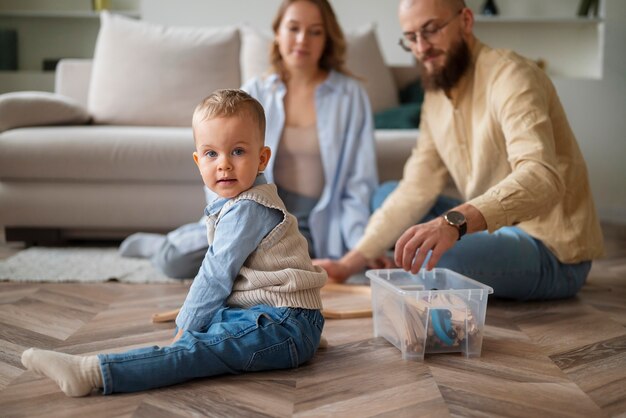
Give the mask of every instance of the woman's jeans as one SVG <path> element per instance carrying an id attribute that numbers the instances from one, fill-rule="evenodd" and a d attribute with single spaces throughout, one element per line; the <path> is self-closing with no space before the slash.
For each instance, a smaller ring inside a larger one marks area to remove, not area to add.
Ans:
<path id="1" fill-rule="evenodd" d="M 584 284 L 591 267 L 590 261 L 573 264 L 562 264 L 541 241 L 535 239 L 519 228 L 515 227 L 503 227 L 492 233 L 485 231 L 466 235 L 441 257 L 436 267 L 449 269 L 488 285 L 494 289 L 494 296 L 519 300 L 568 298 L 574 296 Z M 440 196 L 434 206 L 421 222 L 426 222 L 439 216 L 462 203 L 457 200 L 444 196 Z M 384 200 L 396 186 L 398 182 L 389 182 L 380 186 L 371 201 L 374 209 L 380 206 Z"/>
<path id="2" fill-rule="evenodd" d="M 223 308 L 217 311 L 207 329 L 202 332 L 185 332 L 181 338 L 171 346 L 161 347 L 156 346 L 137 349 L 118 354 L 98 354 L 104 385 L 103 394 L 141 391 L 175 384 L 197 378 L 226 374 L 293 368 L 311 359 L 318 348 L 324 321 L 320 311 L 297 308 L 278 308 L 262 305 L 247 309 L 237 308 Z"/>

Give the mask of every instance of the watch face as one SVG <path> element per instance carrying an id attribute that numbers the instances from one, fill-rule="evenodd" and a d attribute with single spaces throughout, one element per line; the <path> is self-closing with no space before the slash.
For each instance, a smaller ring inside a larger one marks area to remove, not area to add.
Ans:
<path id="1" fill-rule="evenodd" d="M 466 220 L 463 214 L 457 211 L 450 211 L 446 214 L 446 218 L 448 222 L 454 225 L 460 225 L 465 224 Z"/>

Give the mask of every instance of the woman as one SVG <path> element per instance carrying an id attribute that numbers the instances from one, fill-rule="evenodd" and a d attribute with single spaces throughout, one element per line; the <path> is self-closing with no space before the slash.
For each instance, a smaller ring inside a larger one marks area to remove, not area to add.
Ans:
<path id="1" fill-rule="evenodd" d="M 300 231 L 307 239 L 311 256 L 315 258 L 338 258 L 354 246 L 363 233 L 370 214 L 369 203 L 377 182 L 372 114 L 366 93 L 360 84 L 345 68 L 345 39 L 328 0 L 284 0 L 273 22 L 274 40 L 271 51 L 271 68 L 268 76 L 251 79 L 241 87 L 263 104 L 267 118 L 266 141 L 274 156 L 265 172 L 268 181 L 276 184 L 289 212 L 297 217 Z M 150 234 L 135 234 L 122 243 L 121 253 L 128 256 L 151 256 L 154 263 L 169 277 L 195 277 L 207 247 L 204 223 L 184 225 L 166 236 Z M 213 198 L 207 194 L 207 202 Z"/>

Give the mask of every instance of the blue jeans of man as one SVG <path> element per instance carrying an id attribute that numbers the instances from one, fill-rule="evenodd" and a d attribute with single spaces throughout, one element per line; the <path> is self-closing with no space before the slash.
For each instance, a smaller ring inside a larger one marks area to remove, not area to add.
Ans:
<path id="1" fill-rule="evenodd" d="M 112 393 L 141 391 L 175 384 L 198 378 L 226 374 L 292 368 L 296 367 L 311 359 L 318 348 L 324 321 L 320 311 L 285 307 L 278 308 L 262 305 L 247 309 L 226 307 L 217 311 L 207 329 L 200 332 L 187 331 L 176 343 L 165 347 L 154 346 L 136 349 L 117 354 L 98 354 L 104 383 L 103 392 L 106 396 Z"/>
<path id="2" fill-rule="evenodd" d="M 555 299 L 572 297 L 578 292 L 585 282 L 591 267 L 591 260 L 573 264 L 561 263 L 551 251 L 541 242 L 517 227 L 503 227 L 492 233 L 485 231 L 466 235 L 441 257 L 436 267 L 447 268 L 488 285 L 494 289 L 494 297 L 520 300 Z M 459 205 L 461 201 L 445 196 L 440 196 L 435 204 L 421 222 L 426 222 Z M 397 182 L 388 182 L 379 187 L 372 199 L 372 207 L 377 209 L 397 185 Z"/>

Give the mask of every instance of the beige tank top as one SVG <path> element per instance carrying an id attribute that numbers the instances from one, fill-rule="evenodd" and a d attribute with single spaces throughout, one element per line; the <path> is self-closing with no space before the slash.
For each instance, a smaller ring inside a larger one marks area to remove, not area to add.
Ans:
<path id="1" fill-rule="evenodd" d="M 278 148 L 274 168 L 274 178 L 277 185 L 286 190 L 304 196 L 318 199 L 322 193 L 324 185 L 324 176 L 316 125 L 305 127 L 284 126 L 282 136 Z"/>

